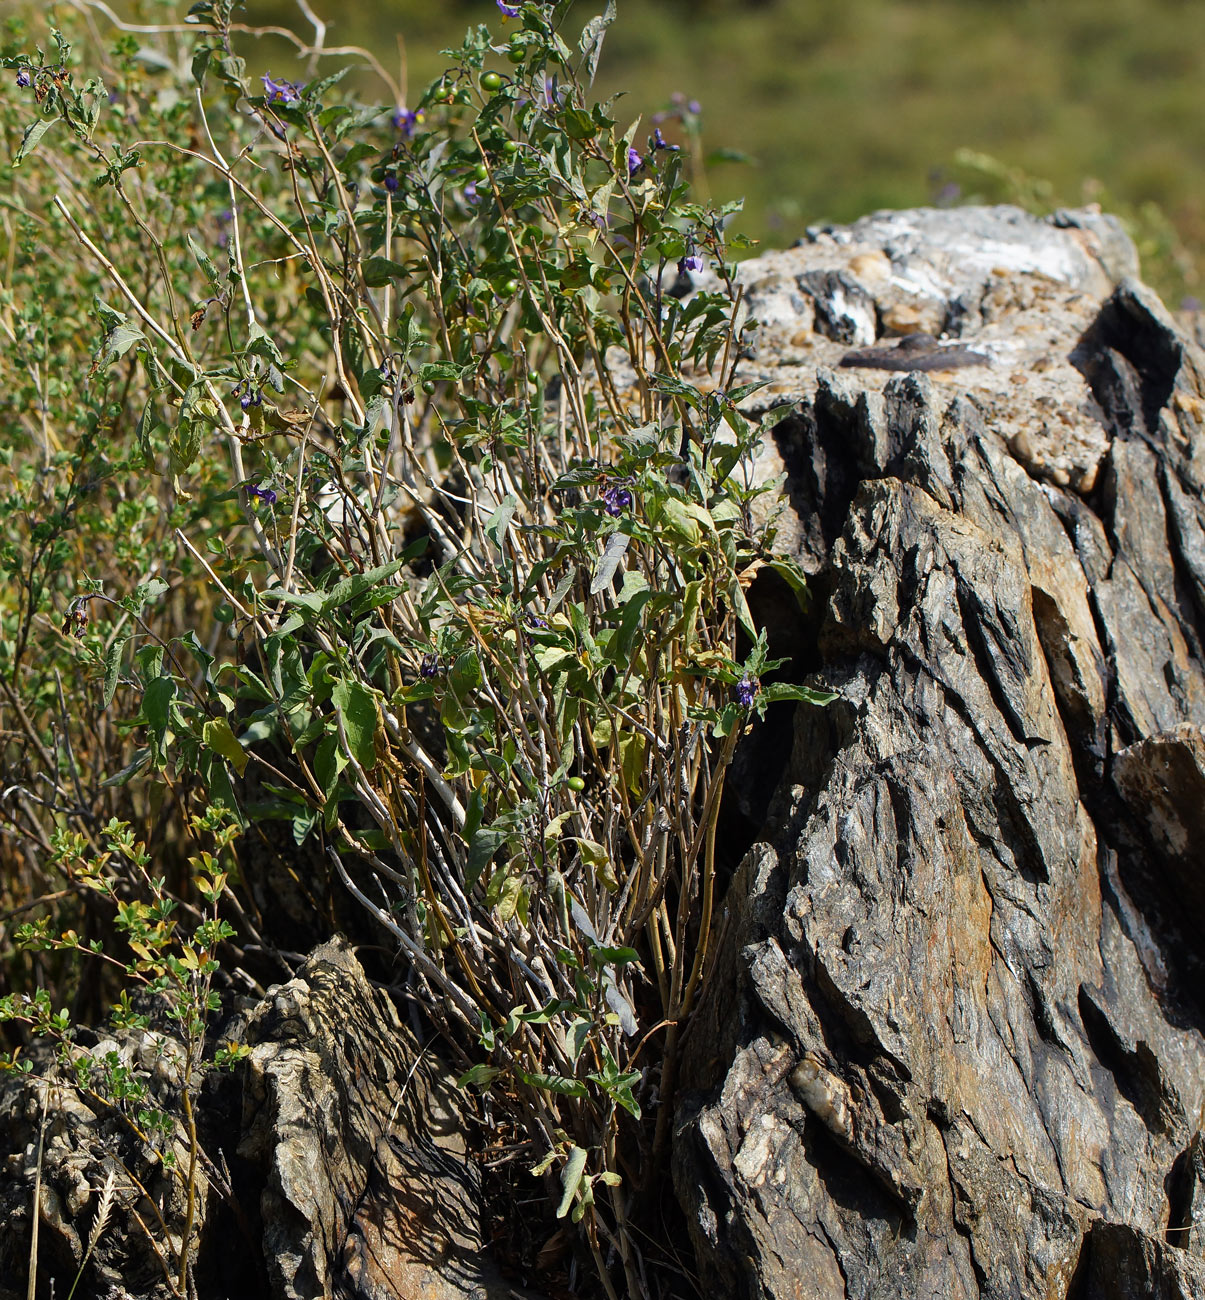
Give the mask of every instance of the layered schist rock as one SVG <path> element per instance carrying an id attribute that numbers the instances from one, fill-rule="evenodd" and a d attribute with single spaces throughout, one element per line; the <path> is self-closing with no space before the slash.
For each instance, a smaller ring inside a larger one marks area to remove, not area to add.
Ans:
<path id="1" fill-rule="evenodd" d="M 741 267 L 750 314 L 762 322 L 741 379 L 765 381 L 751 409 L 792 407 L 764 448 L 762 473 L 783 474 L 791 512 L 780 521 L 779 543 L 812 575 L 819 632 L 799 653 L 842 698 L 827 709 L 801 708 L 768 823 L 731 886 L 725 972 L 691 1037 L 693 1090 L 678 1107 L 675 1177 L 707 1286 L 729 1297 L 1076 1298 L 1205 1295 L 1205 1164 L 1200 1153 L 1205 1067 L 1202 922 L 1205 918 L 1205 508 L 1204 363 L 1153 294 L 1134 278 L 1134 252 L 1112 219 L 1085 211 L 1041 219 L 998 208 L 880 214 L 846 228 L 815 229 L 799 246 Z M 918 371 L 876 365 L 899 336 L 920 333 Z"/>

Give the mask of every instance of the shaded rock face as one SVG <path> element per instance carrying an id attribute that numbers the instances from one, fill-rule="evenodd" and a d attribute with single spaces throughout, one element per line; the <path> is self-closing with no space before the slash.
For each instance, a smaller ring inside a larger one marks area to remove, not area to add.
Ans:
<path id="1" fill-rule="evenodd" d="M 751 315 L 768 320 L 744 377 L 767 380 L 758 406 L 798 403 L 765 451 L 764 474 L 784 473 L 792 506 L 778 537 L 811 574 L 823 611 L 816 653 L 841 701 L 796 715 L 794 746 L 764 832 L 733 882 L 725 972 L 691 1037 L 693 1092 L 679 1106 L 674 1172 L 706 1286 L 731 1297 L 927 1297 L 1060 1298 L 1205 1295 L 1201 1119 L 1205 1090 L 1201 950 L 1205 813 L 1205 449 L 1201 360 L 1150 292 L 1132 278 L 1133 253 L 1110 220 L 1086 212 L 1040 221 L 1011 209 L 883 214 L 743 267 Z M 943 331 L 990 363 L 917 373 L 835 369 L 845 354 L 914 330 Z"/>
<path id="2" fill-rule="evenodd" d="M 347 943 L 339 939 L 316 948 L 294 979 L 234 1017 L 222 1035 L 251 1047 L 239 1074 L 211 1074 L 195 1102 L 204 1148 L 192 1236 L 194 1273 L 200 1300 L 231 1296 L 285 1300 L 506 1300 L 524 1293 L 505 1284 L 485 1248 L 480 1170 L 468 1157 L 458 1096 L 445 1066 L 421 1049 L 385 995 L 372 987 Z M 42 1161 L 38 1296 L 65 1295 L 85 1255 L 105 1178 L 114 1173 L 116 1202 L 76 1293 L 120 1300 L 163 1300 L 170 1297 L 186 1210 L 182 1184 L 137 1137 L 130 1121 L 98 1101 L 90 1106 L 66 1080 L 52 1084 L 10 1075 L 0 1082 L 0 1201 L 7 1227 L 0 1234 L 0 1300 L 24 1296 L 30 1249 L 30 1217 L 45 1089 L 50 1088 Z M 101 1042 L 93 1053 L 150 1051 L 136 1030 L 125 1043 Z M 179 1170 L 187 1167 L 187 1136 L 178 1120 L 171 1139 Z M 163 1080 L 160 1103 L 177 1111 L 170 1078 Z"/>

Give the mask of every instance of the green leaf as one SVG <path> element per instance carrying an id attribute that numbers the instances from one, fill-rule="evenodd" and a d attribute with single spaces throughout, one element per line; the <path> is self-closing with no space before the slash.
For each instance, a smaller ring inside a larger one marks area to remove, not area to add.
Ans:
<path id="1" fill-rule="evenodd" d="M 616 571 L 632 539 L 627 533 L 615 532 L 608 539 L 603 554 L 595 571 L 589 590 L 591 595 L 595 595 L 611 585 Z"/>
<path id="2" fill-rule="evenodd" d="M 639 961 L 639 954 L 635 949 L 628 947 L 610 947 L 598 945 L 590 945 L 590 957 L 600 965 L 628 965 Z"/>
<path id="3" fill-rule="evenodd" d="M 517 874 L 505 876 L 496 908 L 498 920 L 501 925 L 506 925 L 514 916 L 520 907 L 524 892 L 522 877 Z"/>
<path id="4" fill-rule="evenodd" d="M 154 678 L 146 687 L 143 699 L 142 715 L 151 733 L 155 752 L 162 757 L 163 746 L 169 726 L 171 705 L 176 693 L 176 684 L 173 678 L 166 676 Z"/>
<path id="5" fill-rule="evenodd" d="M 616 0 L 608 0 L 605 12 L 586 23 L 581 35 L 579 46 L 584 55 L 584 65 L 589 85 L 593 84 L 607 28 L 616 20 Z"/>
<path id="6" fill-rule="evenodd" d="M 21 143 L 13 160 L 13 167 L 19 166 L 23 159 L 34 150 L 42 138 L 54 123 L 54 119 L 48 118 L 40 118 L 26 128 Z"/>
<path id="7" fill-rule="evenodd" d="M 785 700 L 801 701 L 817 705 L 826 705 L 840 698 L 837 693 L 784 683 L 775 683 L 761 687 L 758 698 L 768 703 Z"/>
<path id="8" fill-rule="evenodd" d="M 328 800 L 333 794 L 339 775 L 349 762 L 340 749 L 337 735 L 332 733 L 325 736 L 318 744 L 314 759 L 314 772 L 325 796 Z"/>
<path id="9" fill-rule="evenodd" d="M 183 417 L 171 433 L 168 446 L 170 469 L 175 476 L 184 473 L 197 461 L 201 446 L 203 427 L 200 421 Z"/>
<path id="10" fill-rule="evenodd" d="M 357 598 L 379 585 L 384 584 L 401 569 L 405 559 L 400 558 L 359 574 L 354 574 L 337 582 L 321 599 L 321 613 L 329 613 L 340 606 Z M 396 598 L 397 592 L 393 592 L 391 598 Z"/>
<path id="11" fill-rule="evenodd" d="M 278 601 L 284 604 L 298 605 L 315 613 L 319 613 L 323 610 L 324 599 L 321 593 L 313 592 L 294 592 L 281 588 L 270 588 L 259 593 L 260 600 Z"/>
<path id="12" fill-rule="evenodd" d="M 420 383 L 428 381 L 440 381 L 457 382 L 474 369 L 471 365 L 463 366 L 448 362 L 429 362 L 421 365 L 418 370 L 417 377 Z"/>
<path id="13" fill-rule="evenodd" d="M 144 465 L 149 468 L 154 462 L 154 449 L 151 438 L 155 430 L 161 427 L 156 417 L 156 399 L 152 396 L 147 401 L 136 427 L 136 440 L 144 461 Z"/>
<path id="14" fill-rule="evenodd" d="M 128 637 L 116 638 L 108 649 L 105 658 L 105 669 L 103 703 L 103 707 L 107 709 L 113 700 L 118 682 L 121 662 L 123 653 Z"/>
<path id="15" fill-rule="evenodd" d="M 189 231 L 186 236 L 187 242 L 191 252 L 203 271 L 212 290 L 216 293 L 220 290 L 219 274 L 216 266 L 204 248 Z"/>
<path id="16" fill-rule="evenodd" d="M 365 284 L 371 288 L 383 287 L 393 280 L 404 278 L 410 273 L 405 265 L 384 257 L 376 256 L 365 259 L 361 266 Z"/>
<path id="17" fill-rule="evenodd" d="M 191 64 L 191 71 L 193 78 L 197 85 L 203 88 L 205 77 L 211 57 L 214 52 L 212 48 L 202 46 L 195 51 Z"/>
<path id="18" fill-rule="evenodd" d="M 332 692 L 332 700 L 342 720 L 344 731 L 351 754 L 365 771 L 371 769 L 377 762 L 375 740 L 378 723 L 378 717 L 375 696 L 360 682 L 343 679 L 337 682 Z"/>
<path id="19" fill-rule="evenodd" d="M 503 1072 L 499 1068 L 484 1064 L 478 1064 L 459 1077 L 457 1081 L 457 1087 L 464 1088 L 468 1086 L 486 1087 Z"/>
<path id="20" fill-rule="evenodd" d="M 508 837 L 507 832 L 491 828 L 484 828 L 476 831 L 471 838 L 465 870 L 465 888 L 467 893 L 473 889 L 496 852 L 506 841 Z"/>
<path id="21" fill-rule="evenodd" d="M 140 342 L 145 342 L 145 334 L 131 323 L 123 316 L 119 321 L 109 329 L 92 365 L 90 373 L 94 373 L 107 368 L 126 354 L 130 348 Z"/>
<path id="22" fill-rule="evenodd" d="M 234 734 L 227 719 L 221 718 L 206 722 L 203 728 L 203 741 L 205 746 L 229 761 L 241 778 L 244 774 L 249 760 L 249 756 Z"/>
<path id="23" fill-rule="evenodd" d="M 516 1071 L 516 1077 L 524 1084 L 566 1096 L 581 1097 L 588 1095 L 588 1089 L 583 1081 L 550 1074 Z"/>
<path id="24" fill-rule="evenodd" d="M 564 1218 L 570 1209 L 582 1180 L 587 1160 L 587 1151 L 575 1145 L 571 1149 L 570 1154 L 562 1173 L 563 1196 L 556 1213 L 556 1218 Z"/>
<path id="25" fill-rule="evenodd" d="M 484 532 L 499 550 L 503 550 L 503 540 L 508 526 L 518 506 L 518 498 L 513 494 L 508 494 L 493 512 L 484 527 Z"/>

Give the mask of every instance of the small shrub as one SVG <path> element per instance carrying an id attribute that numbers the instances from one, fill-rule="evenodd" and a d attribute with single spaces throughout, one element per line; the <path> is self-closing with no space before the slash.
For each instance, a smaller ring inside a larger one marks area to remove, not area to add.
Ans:
<path id="1" fill-rule="evenodd" d="M 239 941 L 217 909 L 241 896 L 238 832 L 274 819 L 322 849 L 345 888 L 407 956 L 428 1014 L 463 1061 L 462 1085 L 487 1091 L 524 1134 L 531 1166 L 554 1183 L 557 1214 L 579 1223 L 607 1293 L 646 1294 L 630 1171 L 665 1159 L 681 1034 L 711 971 L 717 920 L 716 826 L 726 771 L 741 733 L 772 701 L 828 698 L 778 681 L 743 591 L 767 564 L 803 593 L 802 574 L 771 550 L 752 465 L 761 431 L 739 409 L 751 389 L 733 382 L 744 329 L 724 228 L 731 213 L 691 202 L 687 154 L 589 91 L 613 8 L 571 32 L 568 2 L 503 5 L 503 36 L 471 30 L 441 78 L 409 102 L 364 106 L 340 94 L 341 75 L 247 79 L 228 0 L 203 0 L 191 10 L 201 37 L 118 38 L 102 77 L 82 81 L 68 41 L 7 57 L 27 118 L 14 181 L 24 258 L 4 303 L 27 375 L 8 391 L 24 434 L 5 461 L 22 501 L 42 500 L 33 526 L 8 516 L 3 563 L 19 597 L 4 613 L 8 700 L 41 757 L 42 800 L 12 817 L 37 879 L 65 881 L 64 899 L 17 935 L 27 949 L 67 959 L 84 950 L 164 997 L 184 1043 L 183 1116 L 202 1057 L 217 960 Z M 108 942 L 76 939 L 63 921 L 88 893 L 104 900 Z M 45 997 L 1 1010 L 69 1040 L 71 1028 Z M 45 263 L 50 218 L 77 242 L 66 278 Z M 49 332 L 65 354 L 92 356 L 51 393 Z M 173 888 L 129 827 L 136 820 L 177 866 Z M 200 806 L 215 849 L 189 850 L 187 809 Z M 188 899 L 194 924 L 179 931 L 175 898 Z"/>

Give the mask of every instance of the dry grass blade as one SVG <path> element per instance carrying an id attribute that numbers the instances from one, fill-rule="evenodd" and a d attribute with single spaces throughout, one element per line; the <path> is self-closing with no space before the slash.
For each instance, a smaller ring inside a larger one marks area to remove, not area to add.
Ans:
<path id="1" fill-rule="evenodd" d="M 46 1086 L 43 1094 L 32 1208 L 32 1219 L 30 1253 L 30 1260 L 27 1283 L 27 1300 L 34 1300 L 36 1292 L 38 1245 L 40 1221 L 40 1195 L 41 1191 L 46 1123 L 50 1087 Z"/>

